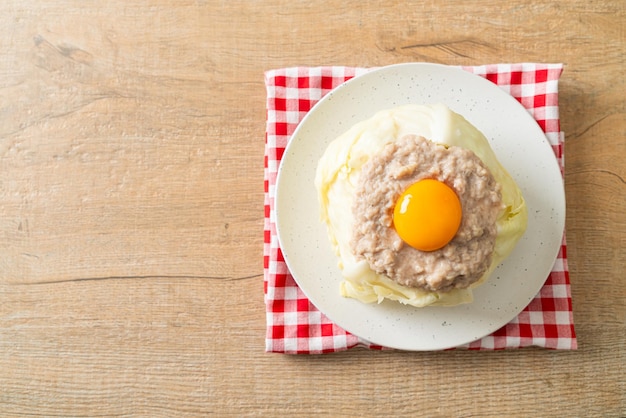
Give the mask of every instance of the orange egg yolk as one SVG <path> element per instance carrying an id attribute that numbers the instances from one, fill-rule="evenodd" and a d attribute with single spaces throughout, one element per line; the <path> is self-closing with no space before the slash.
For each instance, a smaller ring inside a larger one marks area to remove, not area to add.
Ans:
<path id="1" fill-rule="evenodd" d="M 461 223 L 462 211 L 460 200 L 454 190 L 444 183 L 434 179 L 423 179 L 409 186 L 396 201 L 393 220 L 396 231 L 402 240 L 411 246 L 422 251 L 433 251 L 443 247 L 453 239 Z"/>

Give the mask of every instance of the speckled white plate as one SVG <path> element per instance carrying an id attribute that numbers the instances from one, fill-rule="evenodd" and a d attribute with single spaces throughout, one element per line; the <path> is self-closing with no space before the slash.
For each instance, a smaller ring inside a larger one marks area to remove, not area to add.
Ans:
<path id="1" fill-rule="evenodd" d="M 346 82 L 325 96 L 307 115 L 296 130 L 282 158 L 276 185 L 276 211 L 278 236 L 286 262 L 297 283 L 313 304 L 337 324 L 352 333 L 370 342 L 392 348 L 408 350 L 433 350 L 450 348 L 471 342 L 489 334 L 511 321 L 536 295 L 545 281 L 556 259 L 563 234 L 565 213 L 565 196 L 561 174 L 553 152 L 542 131 L 530 114 L 512 97 L 487 80 L 454 67 L 422 63 L 408 63 L 379 68 Z M 342 279 L 335 255 L 331 251 L 324 225 L 320 222 L 314 180 L 317 163 L 329 143 L 352 125 L 373 115 L 376 111 L 410 103 L 424 104 L 443 103 L 463 116 L 485 134 L 499 159 L 518 183 L 525 197 L 528 207 L 529 219 L 527 231 L 509 258 L 498 267 L 487 282 L 475 290 L 473 303 L 454 307 L 436 307 L 416 308 L 389 301 L 378 304 L 364 304 L 356 300 L 342 297 L 339 293 L 339 285 Z"/>

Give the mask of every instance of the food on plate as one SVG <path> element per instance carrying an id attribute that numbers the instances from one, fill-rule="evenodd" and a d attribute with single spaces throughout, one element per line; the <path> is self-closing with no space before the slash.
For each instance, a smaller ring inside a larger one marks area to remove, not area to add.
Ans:
<path id="1" fill-rule="evenodd" d="M 498 184 L 484 164 L 472 151 L 456 146 L 444 146 L 414 135 L 405 135 L 396 141 L 388 144 L 362 167 L 355 189 L 353 208 L 353 232 L 350 249 L 358 259 L 365 259 L 376 273 L 383 274 L 399 284 L 429 291 L 447 291 L 456 288 L 465 288 L 480 279 L 489 267 L 496 237 L 496 217 L 503 207 Z"/>
<path id="2" fill-rule="evenodd" d="M 318 164 L 315 180 L 320 205 L 321 219 L 326 225 L 331 245 L 338 258 L 343 278 L 340 289 L 342 295 L 367 303 L 378 302 L 388 299 L 419 307 L 431 305 L 455 305 L 473 301 L 472 289 L 484 282 L 495 268 L 509 255 L 526 229 L 527 211 L 523 196 L 515 182 L 499 162 L 484 135 L 464 118 L 442 104 L 432 105 L 407 105 L 381 111 L 370 118 L 355 125 L 330 143 Z"/>

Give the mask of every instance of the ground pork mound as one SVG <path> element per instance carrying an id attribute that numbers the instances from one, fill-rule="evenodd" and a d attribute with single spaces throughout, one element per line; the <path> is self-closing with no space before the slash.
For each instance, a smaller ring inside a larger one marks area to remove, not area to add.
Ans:
<path id="1" fill-rule="evenodd" d="M 489 170 L 472 151 L 460 147 L 440 145 L 416 135 L 407 135 L 395 142 L 389 144 L 363 166 L 357 185 L 353 207 L 354 222 L 351 248 L 357 259 L 365 259 L 373 271 L 387 276 L 401 285 L 432 291 L 445 292 L 457 288 L 466 288 L 481 278 L 490 266 L 497 233 L 496 220 L 502 206 L 500 187 Z M 418 250 L 404 243 L 393 228 L 393 211 L 397 199 L 409 185 L 426 178 L 431 178 L 444 182 L 456 192 L 462 205 L 462 219 L 460 227 L 452 241 L 439 250 L 428 252 Z"/>

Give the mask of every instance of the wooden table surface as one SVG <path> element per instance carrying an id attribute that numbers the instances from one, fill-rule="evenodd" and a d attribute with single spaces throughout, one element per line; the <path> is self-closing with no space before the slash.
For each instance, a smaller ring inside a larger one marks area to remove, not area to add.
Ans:
<path id="1" fill-rule="evenodd" d="M 621 0 L 513 1 L 241 1 L 175 0 L 86 2 L 81 0 L 7 1 L 0 2 L 0 416 L 432 416 L 573 416 L 626 416 L 626 254 L 626 167 L 624 81 L 626 4 Z M 560 89 L 562 127 L 565 132 L 568 255 L 579 349 L 573 352 L 530 349 L 490 352 L 372 352 L 362 349 L 324 356 L 290 356 L 264 353 L 265 318 L 262 281 L 263 159 L 265 116 L 264 70 L 286 66 L 333 64 L 375 66 L 420 60 L 454 65 L 528 61 L 565 63 Z"/>

